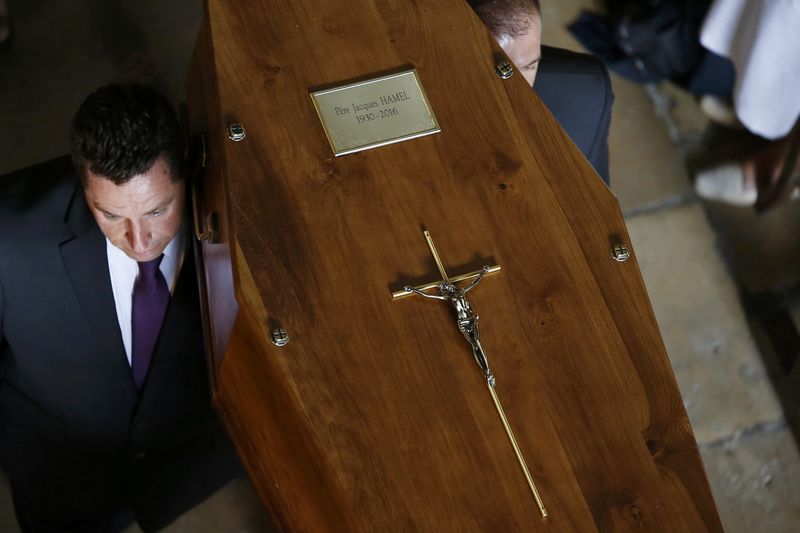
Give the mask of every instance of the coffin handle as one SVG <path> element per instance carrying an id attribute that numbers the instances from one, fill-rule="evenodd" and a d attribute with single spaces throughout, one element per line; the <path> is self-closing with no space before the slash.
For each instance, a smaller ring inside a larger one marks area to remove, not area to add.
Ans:
<path id="1" fill-rule="evenodd" d="M 194 228 L 195 238 L 201 242 L 206 241 L 211 244 L 216 244 L 220 242 L 219 219 L 217 212 L 213 211 L 207 214 L 205 220 L 205 229 L 202 225 L 197 190 L 207 159 L 206 136 L 201 134 L 198 137 L 194 168 L 190 182 Z"/>

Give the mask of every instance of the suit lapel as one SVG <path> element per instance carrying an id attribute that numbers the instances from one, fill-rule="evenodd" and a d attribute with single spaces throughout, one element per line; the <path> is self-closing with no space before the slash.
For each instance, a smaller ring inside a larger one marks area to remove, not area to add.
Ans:
<path id="1" fill-rule="evenodd" d="M 76 187 L 64 221 L 72 234 L 60 244 L 61 256 L 73 289 L 93 333 L 95 350 L 99 357 L 109 357 L 116 361 L 113 366 L 119 370 L 118 376 L 126 375 L 127 387 L 130 393 L 137 393 L 126 357 L 119 327 L 109 272 L 105 238 L 96 223 L 86 204 L 82 187 Z"/>

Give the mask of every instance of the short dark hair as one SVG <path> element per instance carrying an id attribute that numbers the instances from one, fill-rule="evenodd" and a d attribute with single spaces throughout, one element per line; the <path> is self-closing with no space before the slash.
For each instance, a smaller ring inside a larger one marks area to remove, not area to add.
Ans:
<path id="1" fill-rule="evenodd" d="M 530 17 L 536 14 L 541 14 L 539 0 L 467 0 L 470 5 L 496 39 L 505 38 L 515 38 L 527 34 L 530 28 Z"/>
<path id="2" fill-rule="evenodd" d="M 164 96 L 148 86 L 136 84 L 111 84 L 97 90 L 86 98 L 73 119 L 71 131 L 71 154 L 74 167 L 81 180 L 85 181 L 88 170 L 119 185 L 126 183 L 134 176 L 147 172 L 159 157 L 164 155 L 172 172 L 172 181 L 182 180 L 183 141 L 180 127 L 173 108 Z"/>

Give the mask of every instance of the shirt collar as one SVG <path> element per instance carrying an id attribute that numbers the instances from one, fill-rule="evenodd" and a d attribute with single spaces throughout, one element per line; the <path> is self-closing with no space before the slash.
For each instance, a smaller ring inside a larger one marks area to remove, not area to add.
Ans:
<path id="1" fill-rule="evenodd" d="M 164 250 L 163 254 L 177 261 L 179 261 L 185 249 L 186 237 L 186 223 L 183 223 L 177 234 L 173 238 L 167 245 Z"/>

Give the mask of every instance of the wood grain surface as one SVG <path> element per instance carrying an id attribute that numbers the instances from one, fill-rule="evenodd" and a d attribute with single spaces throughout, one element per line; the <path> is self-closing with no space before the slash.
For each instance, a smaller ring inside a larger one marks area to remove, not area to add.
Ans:
<path id="1" fill-rule="evenodd" d="M 608 253 L 615 243 L 630 243 L 617 202 L 519 74 L 505 81 L 494 75 L 496 45 L 467 5 L 460 0 L 352 1 L 206 0 L 206 15 L 188 80 L 191 128 L 208 132 L 211 159 L 203 180 L 202 210 L 222 213 L 222 243 L 203 245 L 205 298 L 216 402 L 256 488 L 277 528 L 288 531 L 722 531 L 691 428 L 634 258 L 619 264 Z M 308 94 L 310 89 L 400 70 L 415 67 L 443 132 L 335 159 Z M 499 263 L 503 271 L 486 278 L 468 297 L 481 318 L 481 337 L 497 380 L 497 391 L 550 515 L 541 519 L 479 371 L 448 304 L 415 297 L 392 301 L 391 290 L 439 278 L 421 231 L 429 228 L 450 274 Z M 269 342 L 269 330 L 279 326 L 288 330 L 290 342 L 280 349 Z M 242 143 L 226 140 L 225 126 L 241 122 L 248 134 Z"/>

